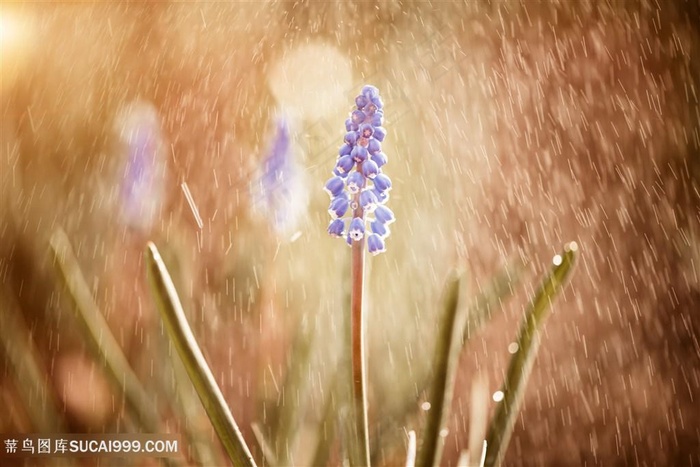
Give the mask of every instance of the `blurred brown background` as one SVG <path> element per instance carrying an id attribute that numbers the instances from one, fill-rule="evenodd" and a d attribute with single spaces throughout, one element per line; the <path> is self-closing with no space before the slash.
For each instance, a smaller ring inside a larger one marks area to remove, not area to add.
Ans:
<path id="1" fill-rule="evenodd" d="M 59 225 L 66 231 L 101 311 L 169 429 L 178 432 L 190 424 L 214 439 L 203 412 L 183 418 L 170 407 L 168 389 L 174 386 L 167 345 L 145 279 L 143 252 L 149 238 L 163 250 L 198 338 L 247 441 L 262 460 L 250 426 L 256 421 L 270 437 L 285 403 L 303 407 L 298 433 L 311 432 L 328 398 L 342 338 L 348 247 L 326 235 L 328 197 L 322 191 L 344 133 L 343 123 L 362 84 L 378 86 L 386 104 L 388 172 L 395 184 L 389 205 L 397 215 L 386 253 L 368 260 L 370 425 L 378 465 L 402 464 L 404 429 L 421 429 L 419 383 L 429 376 L 437 307 L 444 278 L 453 266 L 467 270 L 466 297 L 476 295 L 509 260 L 524 264 L 527 272 L 512 301 L 464 350 L 444 458 L 452 466 L 468 442 L 471 382 L 486 381 L 489 395 L 499 388 L 521 314 L 538 281 L 566 241 L 577 240 L 582 257 L 574 277 L 554 306 L 506 462 L 513 465 L 699 464 L 700 328 L 700 217 L 699 10 L 698 2 L 570 2 L 543 4 L 495 1 L 488 3 L 315 2 L 99 4 L 2 4 L 0 269 L 3 325 L 18 327 L 17 341 L 32 346 L 49 391 L 24 394 L 11 357 L 12 341 L 2 349 L 0 432 L 38 431 L 25 404 L 55 404 L 64 421 L 44 420 L 48 428 L 81 432 L 113 432 L 139 429 L 86 344 L 49 254 L 48 238 Z M 289 117 L 299 175 L 296 222 L 286 231 L 275 230 L 250 193 L 281 113 Z M 149 133 L 154 171 L 132 213 L 126 211 L 133 127 Z M 287 371 L 301 358 L 299 340 L 307 341 L 315 357 L 305 360 L 302 392 L 282 392 Z M 314 438 L 303 435 L 294 461 L 304 465 Z M 183 192 L 188 187 L 202 226 Z"/>

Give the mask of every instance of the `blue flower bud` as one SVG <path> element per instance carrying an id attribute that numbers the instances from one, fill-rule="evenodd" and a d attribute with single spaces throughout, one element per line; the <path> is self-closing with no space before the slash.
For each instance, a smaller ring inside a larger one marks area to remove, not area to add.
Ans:
<path id="1" fill-rule="evenodd" d="M 354 110 L 351 115 L 351 119 L 353 124 L 359 125 L 363 123 L 365 121 L 366 117 L 365 113 L 363 111 L 359 110 Z"/>
<path id="2" fill-rule="evenodd" d="M 360 125 L 360 136 L 363 138 L 369 138 L 373 135 L 374 131 L 373 127 L 370 124 L 364 123 Z"/>
<path id="3" fill-rule="evenodd" d="M 354 131 L 351 131 L 345 134 L 344 140 L 347 144 L 352 146 L 352 145 L 356 144 L 356 142 L 358 138 L 358 133 Z"/>
<path id="4" fill-rule="evenodd" d="M 363 95 L 360 95 L 355 98 L 355 102 L 357 106 L 357 108 L 361 110 L 364 107 L 370 102 L 370 99 Z"/>
<path id="5" fill-rule="evenodd" d="M 387 191 L 380 191 L 375 187 L 371 189 L 377 198 L 377 203 L 380 204 L 384 204 L 388 201 L 389 197 L 389 195 Z"/>
<path id="6" fill-rule="evenodd" d="M 379 168 L 375 162 L 371 160 L 365 160 L 362 165 L 362 172 L 365 177 L 371 179 L 375 179 L 378 175 Z M 380 190 L 383 191 L 385 190 Z"/>
<path id="7" fill-rule="evenodd" d="M 378 89 L 374 86 L 370 85 L 365 85 L 362 89 L 361 94 L 365 96 L 366 98 L 370 100 L 375 97 L 376 97 L 380 94 L 379 93 Z"/>
<path id="8" fill-rule="evenodd" d="M 365 190 L 360 193 L 359 201 L 362 208 L 365 212 L 373 212 L 377 206 L 377 199 L 375 195 L 372 190 Z"/>
<path id="9" fill-rule="evenodd" d="M 395 221 L 395 217 L 393 212 L 385 206 L 380 205 L 375 208 L 374 213 L 376 220 L 384 224 L 389 224 Z"/>
<path id="10" fill-rule="evenodd" d="M 376 154 L 376 153 L 381 151 L 381 145 L 379 141 L 373 138 L 368 141 L 368 147 L 367 145 L 368 152 L 372 155 Z"/>
<path id="11" fill-rule="evenodd" d="M 368 152 L 366 148 L 358 145 L 359 146 L 355 146 L 352 150 L 351 155 L 355 161 L 359 163 L 364 161 L 366 160 L 368 156 Z"/>
<path id="12" fill-rule="evenodd" d="M 350 155 L 343 155 L 337 162 L 336 167 L 339 172 L 344 173 L 349 173 L 352 169 L 355 163 L 354 158 Z"/>
<path id="13" fill-rule="evenodd" d="M 379 110 L 372 115 L 370 122 L 371 125 L 375 127 L 382 126 L 383 124 L 383 115 Z"/>
<path id="14" fill-rule="evenodd" d="M 356 217 L 351 221 L 348 232 L 349 235 L 352 240 L 357 241 L 361 240 L 364 237 L 365 227 L 363 219 Z"/>
<path id="15" fill-rule="evenodd" d="M 340 156 L 344 156 L 350 154 L 351 154 L 353 147 L 351 144 L 344 144 L 339 148 L 338 155 Z"/>
<path id="16" fill-rule="evenodd" d="M 344 233 L 345 224 L 342 219 L 335 219 L 331 221 L 331 222 L 327 230 L 330 235 L 334 237 L 342 237 Z"/>
<path id="17" fill-rule="evenodd" d="M 348 174 L 348 172 L 343 172 L 339 171 L 337 166 L 333 169 L 332 173 L 337 176 L 341 177 L 343 179 L 347 178 Z"/>
<path id="18" fill-rule="evenodd" d="M 346 181 L 347 188 L 350 193 L 354 194 L 359 192 L 365 185 L 365 177 L 361 173 L 357 172 L 352 172 L 348 177 Z"/>
<path id="19" fill-rule="evenodd" d="M 378 95 L 373 98 L 371 98 L 371 101 L 378 110 L 381 110 L 383 107 L 383 101 L 379 95 Z"/>
<path id="20" fill-rule="evenodd" d="M 375 162 L 379 168 L 380 168 L 388 162 L 386 155 L 382 152 L 378 152 L 371 155 L 371 160 Z"/>
<path id="21" fill-rule="evenodd" d="M 382 127 L 378 127 L 374 128 L 374 135 L 373 133 L 374 138 L 381 142 L 383 141 L 386 135 L 386 130 Z"/>
<path id="22" fill-rule="evenodd" d="M 392 183 L 389 177 L 382 173 L 380 173 L 375 176 L 373 180 L 375 188 L 382 192 L 389 191 L 392 187 Z M 372 161 L 366 161 L 365 166 L 368 162 Z M 364 170 L 364 165 L 363 168 Z"/>
<path id="23" fill-rule="evenodd" d="M 359 129 L 359 125 L 354 123 L 353 122 L 351 118 L 347 118 L 349 119 L 346 119 L 345 124 L 346 131 L 350 132 L 351 131 L 356 131 Z"/>
<path id="24" fill-rule="evenodd" d="M 370 224 L 370 228 L 373 233 L 378 235 L 383 238 L 389 237 L 390 231 L 389 227 L 385 224 L 377 220 L 373 220 Z"/>
<path id="25" fill-rule="evenodd" d="M 339 196 L 331 200 L 330 206 L 328 211 L 332 218 L 335 219 L 343 217 L 347 211 L 349 206 L 349 201 L 347 196 Z"/>
<path id="26" fill-rule="evenodd" d="M 381 253 L 386 250 L 384 241 L 379 235 L 373 234 L 369 234 L 367 242 L 368 246 L 368 250 L 372 255 L 376 255 Z"/>
<path id="27" fill-rule="evenodd" d="M 336 197 L 341 194 L 345 186 L 344 180 L 340 176 L 336 176 L 329 179 L 326 183 L 324 188 L 327 193 L 332 197 Z"/>

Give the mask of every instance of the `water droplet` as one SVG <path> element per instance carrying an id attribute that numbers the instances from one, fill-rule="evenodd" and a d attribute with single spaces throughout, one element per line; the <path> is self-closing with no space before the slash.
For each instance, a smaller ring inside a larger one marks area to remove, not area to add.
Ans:
<path id="1" fill-rule="evenodd" d="M 431 403 L 427 401 L 421 404 L 421 408 L 423 411 L 427 411 L 430 410 L 431 406 Z"/>
<path id="2" fill-rule="evenodd" d="M 499 390 L 494 393 L 492 397 L 495 402 L 499 402 L 503 400 L 504 398 L 504 392 Z"/>
<path id="3" fill-rule="evenodd" d="M 519 347 L 519 345 L 515 342 L 513 342 L 508 345 L 508 351 L 510 354 L 514 354 L 518 351 Z"/>
<path id="4" fill-rule="evenodd" d="M 562 257 L 559 255 L 555 255 L 553 259 L 553 264 L 556 266 L 558 266 L 562 264 Z"/>

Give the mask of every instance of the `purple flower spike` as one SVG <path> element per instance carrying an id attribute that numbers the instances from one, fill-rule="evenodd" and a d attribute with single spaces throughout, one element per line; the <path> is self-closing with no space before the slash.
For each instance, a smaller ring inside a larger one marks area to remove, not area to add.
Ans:
<path id="1" fill-rule="evenodd" d="M 389 191 L 392 187 L 392 183 L 390 179 L 387 175 L 381 173 L 374 176 L 374 187 L 382 192 Z"/>
<path id="2" fill-rule="evenodd" d="M 271 134 L 270 143 L 267 154 L 262 158 L 258 167 L 258 176 L 251 180 L 250 189 L 253 210 L 262 216 L 271 226 L 280 239 L 289 239 L 291 234 L 296 231 L 305 213 L 308 193 L 305 189 L 304 176 L 303 171 L 297 161 L 298 154 L 294 144 L 293 133 L 290 129 L 291 120 L 287 117 L 281 116 L 276 119 L 275 126 L 275 132 Z"/>
<path id="3" fill-rule="evenodd" d="M 348 232 L 349 235 L 352 240 L 357 241 L 361 240 L 364 236 L 365 231 L 364 220 L 356 216 L 351 222 Z"/>
<path id="4" fill-rule="evenodd" d="M 388 192 L 393 187 L 390 178 L 382 172 L 382 167 L 387 164 L 387 157 L 382 151 L 382 142 L 386 136 L 386 131 L 383 126 L 383 102 L 376 87 L 367 85 L 355 99 L 356 108 L 351 111 L 350 116 L 345 122 L 346 132 L 343 146 L 338 150 L 339 155 L 333 172 L 335 176 L 326 181 L 325 190 L 333 197 L 329 211 L 333 220 L 328 228 L 328 233 L 335 237 L 344 237 L 349 245 L 364 239 L 366 230 L 372 229 L 367 238 L 368 251 L 375 255 L 385 251 L 385 239 L 391 231 L 386 226 L 395 220 L 393 212 L 384 205 L 389 198 Z M 352 219 L 341 219 L 347 215 Z"/>
<path id="5" fill-rule="evenodd" d="M 353 172 L 348 176 L 346 184 L 348 191 L 352 194 L 358 193 L 364 187 L 366 182 L 364 177 L 361 173 L 357 172 Z"/>
<path id="6" fill-rule="evenodd" d="M 379 235 L 373 234 L 369 234 L 367 241 L 368 246 L 368 250 L 372 255 L 376 255 L 382 253 L 386 250 L 384 241 Z"/>
<path id="7" fill-rule="evenodd" d="M 120 155 L 124 160 L 124 177 L 120 186 L 121 221 L 137 230 L 148 232 L 156 221 L 164 196 L 164 170 L 166 158 L 163 151 L 164 139 L 161 132 L 159 115 L 152 104 L 145 102 L 134 102 L 118 116 L 115 128 L 120 140 Z"/>
<path id="8" fill-rule="evenodd" d="M 371 160 L 366 160 L 362 165 L 362 172 L 365 177 L 370 179 L 375 180 L 378 175 L 379 168 L 375 162 Z M 381 191 L 386 191 L 382 189 Z M 389 178 L 385 176 L 387 179 Z M 376 180 L 375 185 L 376 187 Z"/>
<path id="9" fill-rule="evenodd" d="M 340 176 L 335 176 L 328 180 L 325 186 L 325 190 L 332 198 L 340 195 L 343 191 L 345 184 L 344 180 Z"/>
<path id="10" fill-rule="evenodd" d="M 348 210 L 349 204 L 349 200 L 344 196 L 338 196 L 340 197 L 333 198 L 330 204 L 329 213 L 333 219 L 342 218 Z"/>
<path id="11" fill-rule="evenodd" d="M 342 238 L 344 234 L 345 222 L 341 219 L 335 219 L 331 221 L 331 222 L 327 230 L 330 235 L 334 237 L 338 237 Z"/>
<path id="12" fill-rule="evenodd" d="M 395 217 L 393 212 L 385 206 L 381 205 L 376 208 L 374 213 L 376 219 L 384 224 L 389 224 L 395 221 Z"/>

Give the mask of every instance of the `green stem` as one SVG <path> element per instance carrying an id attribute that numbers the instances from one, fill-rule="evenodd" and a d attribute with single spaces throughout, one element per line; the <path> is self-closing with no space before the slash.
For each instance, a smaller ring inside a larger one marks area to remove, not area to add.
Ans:
<path id="1" fill-rule="evenodd" d="M 564 285 L 572 270 L 576 257 L 578 247 L 574 241 L 565 246 L 564 252 L 555 258 L 554 266 L 537 291 L 527 310 L 520 329 L 517 342 L 518 349 L 511 359 L 506 377 L 502 389 L 504 396 L 502 401 L 498 405 L 487 434 L 485 466 L 499 466 L 505 454 L 522 401 L 527 383 L 539 346 L 539 333 L 549 313 L 551 302 Z"/>
<path id="2" fill-rule="evenodd" d="M 231 413 L 191 330 L 171 278 L 156 246 L 150 241 L 147 247 L 146 257 L 149 281 L 168 333 L 185 367 L 216 432 L 234 466 L 255 467 L 255 462 Z"/>

